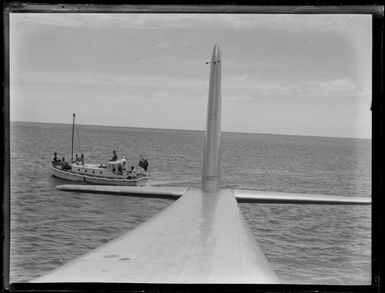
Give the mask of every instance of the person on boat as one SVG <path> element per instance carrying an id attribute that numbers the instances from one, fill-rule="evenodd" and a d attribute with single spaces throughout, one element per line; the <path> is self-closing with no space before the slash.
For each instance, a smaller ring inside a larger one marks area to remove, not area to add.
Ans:
<path id="1" fill-rule="evenodd" d="M 81 156 L 79 160 L 80 164 L 84 165 L 84 154 L 81 154 Z"/>
<path id="2" fill-rule="evenodd" d="M 54 155 L 52 159 L 53 164 L 56 165 L 60 163 L 60 160 L 57 156 L 57 152 L 54 152 Z"/>
<path id="3" fill-rule="evenodd" d="M 80 160 L 77 153 L 75 156 L 75 157 L 74 163 L 78 164 L 80 161 Z"/>
<path id="4" fill-rule="evenodd" d="M 62 159 L 62 168 L 63 170 L 67 170 L 71 168 L 71 167 L 67 161 L 66 162 L 64 156 Z"/>
<path id="5" fill-rule="evenodd" d="M 117 151 L 113 150 L 113 156 L 111 160 L 109 161 L 117 161 L 118 159 L 118 155 L 117 157 L 116 152 Z"/>
<path id="6" fill-rule="evenodd" d="M 122 159 L 122 167 L 123 173 L 126 169 L 126 163 L 127 161 L 125 156 L 123 156 Z"/>
<path id="7" fill-rule="evenodd" d="M 128 173 L 128 177 L 131 178 L 136 176 L 136 171 L 134 166 L 131 166 L 131 169 Z"/>
<path id="8" fill-rule="evenodd" d="M 148 168 L 148 163 L 147 159 L 146 159 L 141 155 L 139 164 L 137 165 L 139 166 L 146 172 Z"/>

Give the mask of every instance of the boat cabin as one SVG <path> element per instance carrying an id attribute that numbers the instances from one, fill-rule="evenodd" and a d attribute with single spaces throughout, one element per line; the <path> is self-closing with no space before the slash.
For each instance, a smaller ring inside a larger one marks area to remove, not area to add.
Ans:
<path id="1" fill-rule="evenodd" d="M 122 175 L 126 174 L 127 170 L 127 160 L 125 159 L 119 159 L 121 160 L 107 162 L 109 163 L 107 165 L 107 170 L 116 175 Z"/>
<path id="2" fill-rule="evenodd" d="M 122 160 L 112 161 L 107 163 L 107 165 L 86 164 L 82 164 L 72 163 L 71 166 L 71 171 L 78 174 L 83 175 L 111 178 L 126 178 L 128 173 L 127 166 L 127 159 L 120 159 Z"/>

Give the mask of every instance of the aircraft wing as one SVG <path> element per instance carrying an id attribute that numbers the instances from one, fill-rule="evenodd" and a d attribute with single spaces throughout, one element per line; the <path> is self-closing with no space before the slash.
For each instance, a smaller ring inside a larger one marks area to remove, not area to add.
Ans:
<path id="1" fill-rule="evenodd" d="M 226 189 L 234 193 L 235 198 L 238 202 L 263 203 L 316 204 L 331 204 L 360 205 L 371 205 L 371 197 L 341 196 L 334 195 L 312 194 L 288 193 L 251 190 L 234 190 Z M 99 193 L 108 194 L 124 195 L 144 197 L 150 197 L 176 199 L 178 198 L 187 192 L 188 188 L 184 187 L 174 187 L 132 186 L 85 185 L 73 185 L 61 185 L 57 186 L 58 189 L 66 191 Z"/>
<path id="2" fill-rule="evenodd" d="M 304 194 L 224 189 L 214 193 L 205 193 L 198 189 L 178 187 L 155 187 L 75 185 L 60 185 L 58 189 L 76 192 L 109 193 L 123 195 L 178 199 L 173 204 L 147 222 L 142 224 L 118 238 L 90 252 L 47 274 L 31 281 L 37 283 L 78 282 L 151 283 L 279 283 L 278 279 L 247 225 L 236 202 L 316 204 L 371 204 L 371 197 L 346 197 L 327 195 Z"/>
<path id="3" fill-rule="evenodd" d="M 371 197 L 342 196 L 333 195 L 315 194 L 286 193 L 280 192 L 261 191 L 249 190 L 234 190 L 235 197 L 238 202 L 266 203 L 275 203 L 298 204 L 323 204 L 362 205 L 371 205 Z"/>
<path id="4" fill-rule="evenodd" d="M 142 224 L 118 238 L 63 266 L 54 271 L 32 281 L 40 283 L 53 282 L 98 282 L 153 283 L 277 283 L 278 279 L 248 227 L 239 209 L 233 194 L 230 190 L 222 190 L 215 193 L 205 193 L 197 189 L 189 189 L 183 196 L 170 206 L 147 222 Z"/>
<path id="5" fill-rule="evenodd" d="M 150 197 L 163 198 L 176 199 L 186 193 L 187 189 L 186 187 L 167 187 L 139 186 L 122 186 L 100 185 L 83 185 L 70 184 L 66 185 L 62 185 L 56 186 L 57 189 L 65 191 L 79 192 L 96 193 L 108 194 L 125 195 L 129 195 L 141 197 Z"/>

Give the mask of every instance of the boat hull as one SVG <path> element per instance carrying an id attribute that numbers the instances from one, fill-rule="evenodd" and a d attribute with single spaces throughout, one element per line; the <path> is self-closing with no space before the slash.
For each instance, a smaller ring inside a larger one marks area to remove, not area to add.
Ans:
<path id="1" fill-rule="evenodd" d="M 149 177 L 144 175 L 138 176 L 134 178 L 117 178 L 99 177 L 82 174 L 79 174 L 70 170 L 63 170 L 57 167 L 50 163 L 50 168 L 52 176 L 62 179 L 75 182 L 81 182 L 86 184 L 101 185 L 109 185 L 132 186 L 141 186 L 145 185 Z"/>

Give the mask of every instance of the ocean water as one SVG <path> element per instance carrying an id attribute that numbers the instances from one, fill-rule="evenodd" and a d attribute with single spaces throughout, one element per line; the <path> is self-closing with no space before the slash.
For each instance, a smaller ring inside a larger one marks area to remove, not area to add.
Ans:
<path id="1" fill-rule="evenodd" d="M 93 194 L 72 193 L 55 190 L 56 185 L 69 183 L 50 176 L 48 165 L 54 151 L 69 160 L 71 145 L 71 125 L 12 122 L 11 130 L 11 282 L 26 282 L 51 270 L 115 238 L 142 223 L 172 204 L 172 200 Z M 255 237 L 264 251 L 274 270 L 283 283 L 308 284 L 371 284 L 371 206 L 272 204 L 242 203 L 240 208 Z M 359 196 L 371 196 L 371 141 L 359 139 L 232 133 L 222 133 L 222 186 L 231 188 L 308 193 Z M 75 140 L 75 152 L 85 154 L 87 162 L 107 162 L 112 156 L 112 150 L 116 150 L 119 156 L 124 156 L 135 166 L 142 152 L 149 160 L 151 177 L 155 180 L 177 180 L 186 181 L 182 185 L 199 187 L 200 183 L 203 154 L 203 132 L 197 131 L 143 129 L 79 125 L 77 129 L 78 136 Z"/>

